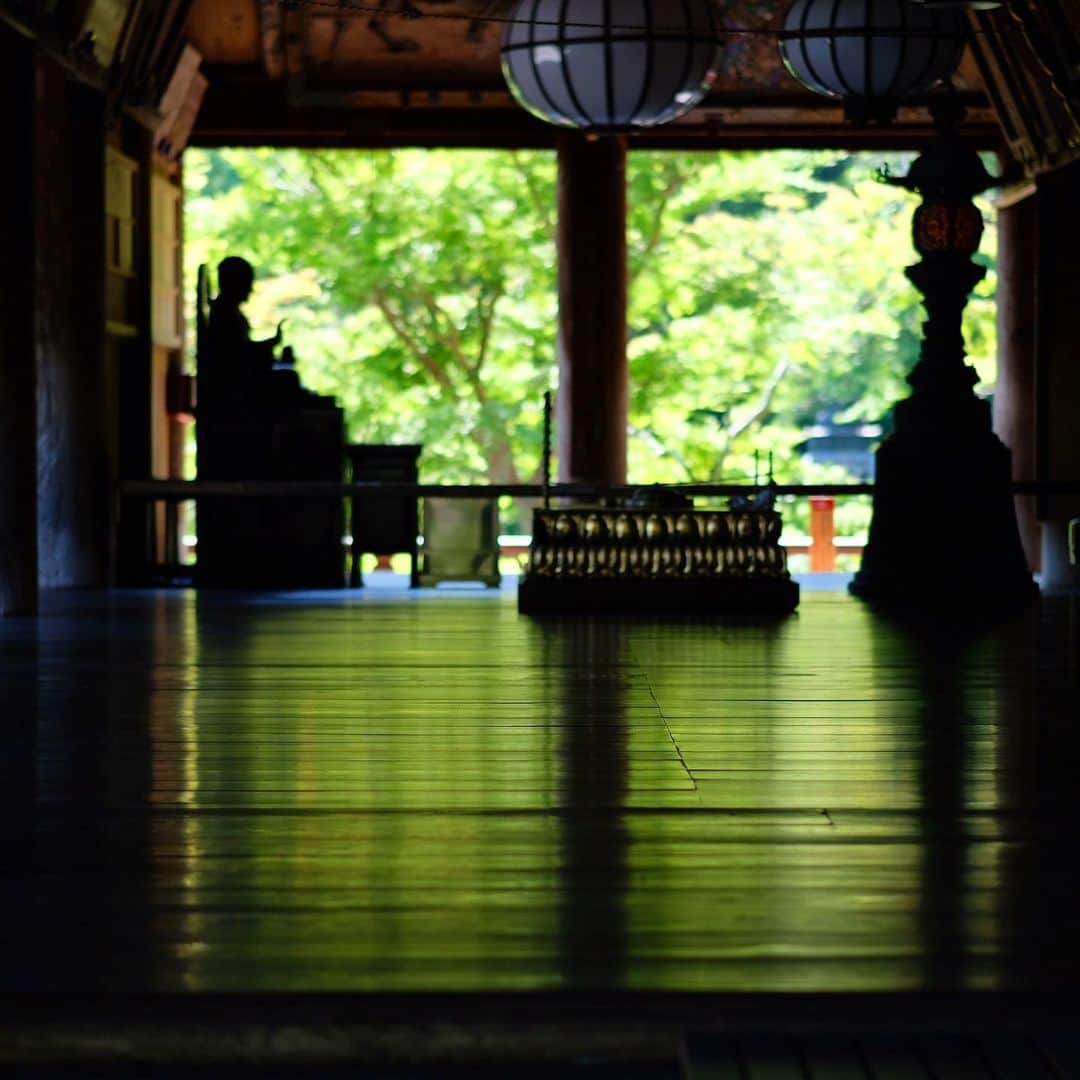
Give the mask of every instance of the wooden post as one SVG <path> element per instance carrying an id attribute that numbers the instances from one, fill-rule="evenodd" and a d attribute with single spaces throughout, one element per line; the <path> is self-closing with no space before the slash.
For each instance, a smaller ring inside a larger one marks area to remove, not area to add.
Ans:
<path id="1" fill-rule="evenodd" d="M 36 180 L 35 184 L 37 473 L 38 577 L 40 588 L 105 586 L 108 574 L 111 488 L 108 475 L 103 390 L 104 263 L 103 94 L 73 80 L 55 60 L 41 56 L 37 65 Z"/>
<path id="2" fill-rule="evenodd" d="M 835 497 L 810 497 L 810 535 L 809 566 L 810 572 L 834 572 L 836 568 L 835 529 L 834 519 L 835 505 Z"/>
<path id="3" fill-rule="evenodd" d="M 1080 243 L 1080 207 L 1075 196 L 1080 179 L 1080 161 L 1041 176 L 1037 181 L 1036 282 L 1036 346 L 1038 417 L 1037 450 L 1039 480 L 1047 482 L 1075 482 L 1080 473 L 1080 362 L 1080 321 L 1077 317 L 1077 298 L 1080 294 L 1080 264 L 1076 261 Z M 1068 521 L 1080 515 L 1080 496 L 1053 496 L 1040 500 L 1040 516 L 1043 521 L 1042 580 L 1044 588 L 1080 584 L 1080 568 L 1069 564 L 1067 541 Z"/>
<path id="4" fill-rule="evenodd" d="M 0 615 L 34 613 L 37 605 L 38 577 L 37 547 L 35 317 L 35 172 L 36 78 L 34 45 L 0 22 L 0 97 L 4 101 L 7 203 L 3 257 L 0 261 L 0 518 Z"/>
<path id="5" fill-rule="evenodd" d="M 998 371 L 993 403 L 993 429 L 1012 453 L 1012 477 L 1014 481 L 1029 482 L 1036 480 L 1036 460 L 1035 266 L 1036 199 L 1033 185 L 1030 190 L 1002 198 L 998 206 Z M 1032 570 L 1038 571 L 1041 564 L 1041 531 L 1033 495 L 1015 496 L 1018 525 L 1026 557 Z"/>
<path id="6" fill-rule="evenodd" d="M 131 272 L 133 276 L 123 314 L 126 332 L 118 336 L 110 329 L 115 382 L 117 435 L 116 468 L 119 480 L 139 480 L 152 478 L 153 344 L 151 330 L 152 299 L 150 269 L 152 256 L 150 219 L 151 207 L 152 148 L 149 133 L 129 121 L 122 126 L 124 154 L 136 165 L 131 177 L 133 226 Z M 151 503 L 134 501 L 124 506 L 116 531 L 116 581 L 120 585 L 139 586 L 149 583 L 155 547 L 156 507 Z"/>
<path id="7" fill-rule="evenodd" d="M 559 480 L 595 484 L 621 484 L 626 482 L 627 396 L 626 314 L 627 310 L 626 236 L 626 141 L 621 136 L 592 140 L 577 135 L 564 137 L 559 146 L 559 363 L 558 426 Z"/>

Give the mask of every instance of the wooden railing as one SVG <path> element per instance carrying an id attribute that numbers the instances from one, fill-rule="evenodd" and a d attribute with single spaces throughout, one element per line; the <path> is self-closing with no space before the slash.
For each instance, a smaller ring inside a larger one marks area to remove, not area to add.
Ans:
<path id="1" fill-rule="evenodd" d="M 839 554 L 861 555 L 865 546 L 863 539 L 837 536 L 835 521 L 836 497 L 831 495 L 818 495 L 809 497 L 810 511 L 809 536 L 804 539 L 788 535 L 782 536 L 782 543 L 789 555 L 807 555 L 809 559 L 809 571 L 813 573 L 822 572 L 834 572 L 838 569 L 837 558 Z"/>
<path id="2" fill-rule="evenodd" d="M 121 500 L 189 501 L 204 498 L 328 497 L 333 498 L 361 496 L 367 494 L 474 499 L 506 496 L 540 500 L 544 493 L 540 484 L 472 484 L 468 485 L 377 482 L 321 482 L 139 480 L 121 482 L 117 489 Z M 552 484 L 550 498 L 585 501 L 627 495 L 649 490 L 652 485 L 622 485 Z M 667 489 L 692 497 L 717 498 L 753 494 L 762 490 L 762 484 L 696 484 L 662 485 Z M 875 489 L 872 484 L 799 485 L 777 484 L 770 488 L 778 495 L 871 495 Z"/>
<path id="3" fill-rule="evenodd" d="M 190 501 L 202 498 L 347 497 L 375 494 L 434 496 L 449 498 L 515 497 L 541 499 L 544 490 L 540 484 L 480 484 L 468 485 L 373 482 L 281 482 L 150 480 L 120 481 L 116 488 L 120 501 Z M 651 485 L 622 485 L 552 484 L 550 494 L 553 499 L 597 499 L 648 491 Z M 874 484 L 775 484 L 770 487 L 778 496 L 837 496 L 874 495 Z M 663 485 L 667 489 L 692 497 L 726 497 L 752 494 L 762 490 L 763 485 L 702 483 Z M 1080 483 L 1021 483 L 1011 484 L 1013 494 L 1065 495 L 1080 494 Z"/>
<path id="4" fill-rule="evenodd" d="M 117 515 L 130 518 L 133 506 L 149 507 L 153 503 L 172 504 L 209 498 L 359 498 L 370 494 L 465 499 L 511 497 L 540 501 L 544 493 L 540 484 L 488 484 L 462 485 L 367 482 L 352 483 L 145 480 L 121 482 L 117 489 Z M 807 497 L 810 501 L 810 528 L 807 540 L 789 536 L 783 542 L 789 554 L 808 555 L 810 572 L 836 571 L 838 553 L 861 554 L 864 546 L 860 540 L 835 536 L 835 510 L 837 497 L 874 495 L 873 484 L 778 484 L 771 487 L 777 496 Z M 553 500 L 594 501 L 649 489 L 647 485 L 600 486 L 577 484 L 552 484 L 549 494 Z M 761 490 L 760 485 L 732 484 L 665 485 L 682 494 L 704 499 L 751 495 Z M 1080 494 L 1079 484 L 1014 483 L 1011 488 L 1016 495 Z M 507 546 L 506 555 L 520 554 L 520 544 Z"/>

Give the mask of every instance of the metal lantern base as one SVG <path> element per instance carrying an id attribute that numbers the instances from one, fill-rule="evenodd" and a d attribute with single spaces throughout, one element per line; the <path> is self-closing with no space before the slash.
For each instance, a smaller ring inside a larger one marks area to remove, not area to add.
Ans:
<path id="1" fill-rule="evenodd" d="M 885 608 L 929 611 L 961 607 L 977 610 L 1014 609 L 1038 594 L 1023 552 L 1011 491 L 1011 453 L 991 431 L 988 404 L 973 397 L 956 402 L 960 413 L 911 398 L 897 409 L 897 431 L 878 450 L 873 520 L 860 571 L 850 587 L 852 594 Z"/>

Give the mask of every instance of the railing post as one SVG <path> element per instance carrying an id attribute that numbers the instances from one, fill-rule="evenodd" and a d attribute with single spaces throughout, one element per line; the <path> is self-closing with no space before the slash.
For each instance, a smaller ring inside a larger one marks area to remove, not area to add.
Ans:
<path id="1" fill-rule="evenodd" d="M 809 554 L 810 572 L 834 572 L 836 568 L 835 527 L 834 517 L 835 505 L 835 498 L 827 496 L 810 497 L 810 549 Z"/>

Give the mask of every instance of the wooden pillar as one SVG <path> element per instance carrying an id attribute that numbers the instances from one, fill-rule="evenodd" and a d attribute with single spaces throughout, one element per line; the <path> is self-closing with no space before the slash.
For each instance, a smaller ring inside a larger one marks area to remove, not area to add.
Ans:
<path id="1" fill-rule="evenodd" d="M 1036 198 L 1033 188 L 1002 200 L 998 208 L 998 369 L 993 412 L 994 430 L 1012 453 L 1012 479 L 1021 483 L 1036 480 L 1036 374 L 1035 335 Z M 1041 562 L 1041 531 L 1034 496 L 1017 496 L 1015 502 L 1021 539 L 1030 569 L 1038 572 Z"/>
<path id="2" fill-rule="evenodd" d="M 152 152 L 150 133 L 131 122 L 124 122 L 121 131 L 122 167 L 114 171 L 108 183 L 119 183 L 118 176 L 127 172 L 126 184 L 130 184 L 130 261 L 114 260 L 110 269 L 114 285 L 126 272 L 131 277 L 122 302 L 107 312 L 107 349 L 111 363 L 116 423 L 115 470 L 118 481 L 153 479 L 153 342 L 151 328 L 152 297 L 151 286 L 151 198 Z M 115 579 L 122 586 L 148 585 L 155 543 L 155 510 L 152 503 L 125 502 L 116 532 Z"/>
<path id="3" fill-rule="evenodd" d="M 37 68 L 36 227 L 37 491 L 38 573 L 39 587 L 101 587 L 107 583 L 111 492 L 108 480 L 102 383 L 104 230 L 103 225 L 104 95 L 69 78 L 63 68 L 49 57 L 40 57 Z"/>
<path id="4" fill-rule="evenodd" d="M 1039 479 L 1051 483 L 1080 483 L 1080 336 L 1077 300 L 1080 295 L 1080 203 L 1075 196 L 1080 187 L 1080 162 L 1075 162 L 1038 178 L 1036 217 L 1036 378 L 1038 419 L 1037 452 Z M 1066 530 L 1070 519 L 1080 516 L 1080 496 L 1062 495 L 1040 499 L 1040 516 L 1043 521 L 1042 571 L 1044 588 L 1080 584 L 1080 570 L 1069 565 Z"/>
<path id="5" fill-rule="evenodd" d="M 628 393 L 626 335 L 627 289 L 626 256 L 626 141 L 621 137 L 588 140 L 580 136 L 566 136 L 559 146 L 559 389 L 557 409 L 559 480 L 603 485 L 625 483 Z"/>
<path id="6" fill-rule="evenodd" d="M 36 528 L 35 281 L 34 174 L 36 102 L 34 45 L 0 22 L 0 98 L 4 103 L 5 179 L 4 252 L 0 264 L 0 615 L 34 613 L 37 603 L 38 574 Z"/>

